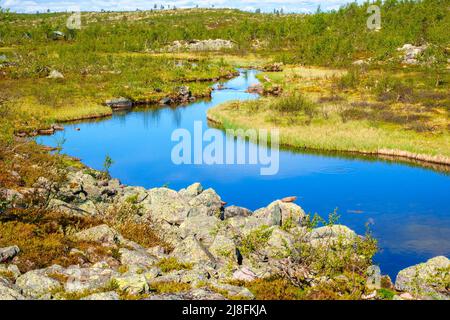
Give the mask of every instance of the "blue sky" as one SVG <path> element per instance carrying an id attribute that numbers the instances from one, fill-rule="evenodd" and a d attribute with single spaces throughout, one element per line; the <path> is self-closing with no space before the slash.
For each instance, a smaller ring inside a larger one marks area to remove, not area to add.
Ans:
<path id="1" fill-rule="evenodd" d="M 275 8 L 278 9 L 282 8 L 286 12 L 314 12 L 320 4 L 322 10 L 327 10 L 336 9 L 340 6 L 351 1 L 345 0 L 331 0 L 327 1 L 321 0 L 0 0 L 0 7 L 9 8 L 11 11 L 32 13 L 38 11 L 42 12 L 48 9 L 52 11 L 72 11 L 77 10 L 86 11 L 115 10 L 124 10 L 149 9 L 153 8 L 154 4 L 175 6 L 179 8 L 192 7 L 198 5 L 201 7 L 212 7 L 210 6 L 221 7 L 236 8 L 253 11 L 258 8 L 264 11 L 271 11 Z"/>

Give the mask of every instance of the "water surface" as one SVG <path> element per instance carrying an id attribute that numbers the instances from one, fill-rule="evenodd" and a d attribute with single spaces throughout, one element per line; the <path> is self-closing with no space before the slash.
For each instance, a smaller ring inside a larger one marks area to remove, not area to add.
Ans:
<path id="1" fill-rule="evenodd" d="M 228 205 L 239 205 L 253 210 L 265 206 L 274 200 L 293 195 L 298 196 L 297 203 L 310 213 L 318 213 L 325 217 L 337 207 L 341 222 L 362 235 L 365 231 L 365 224 L 369 222 L 374 235 L 378 240 L 381 250 L 374 259 L 384 273 L 394 277 L 400 269 L 426 260 L 437 255 L 450 256 L 450 177 L 445 174 L 403 164 L 375 160 L 280 151 L 280 172 L 273 176 L 260 176 L 260 165 L 174 165 L 171 160 L 171 151 L 176 143 L 171 141 L 171 133 L 178 128 L 185 128 L 192 131 L 194 121 L 202 121 L 204 131 L 208 128 L 206 112 L 209 108 L 229 100 L 257 99 L 256 95 L 245 92 L 246 88 L 257 81 L 254 71 L 243 71 L 240 76 L 226 83 L 226 89 L 213 92 L 212 99 L 174 108 L 155 108 L 114 115 L 110 118 L 99 121 L 65 125 L 66 130 L 51 136 L 38 137 L 40 143 L 54 146 L 64 140 L 63 152 L 81 158 L 84 164 L 100 170 L 107 154 L 115 161 L 110 174 L 128 185 L 139 185 L 148 188 L 166 185 L 173 189 L 179 189 L 198 181 L 205 187 L 213 187 Z"/>

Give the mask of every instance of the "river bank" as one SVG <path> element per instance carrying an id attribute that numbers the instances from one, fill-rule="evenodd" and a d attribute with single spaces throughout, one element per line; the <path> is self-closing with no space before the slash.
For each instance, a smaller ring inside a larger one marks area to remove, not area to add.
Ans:
<path id="1" fill-rule="evenodd" d="M 370 86 L 373 81 L 372 77 L 417 78 L 417 74 L 378 75 L 378 71 L 348 71 L 309 67 L 285 66 L 282 72 L 265 72 L 257 75 L 262 84 L 260 90 L 267 90 L 275 86 L 283 88 L 285 93 L 280 97 L 264 97 L 258 101 L 240 102 L 230 102 L 208 110 L 208 119 L 225 129 L 241 128 L 246 129 L 268 129 L 275 127 L 280 129 L 280 144 L 291 148 L 356 153 L 368 155 L 387 156 L 400 159 L 407 159 L 428 164 L 437 164 L 445 167 L 450 165 L 450 140 L 447 128 L 448 118 L 445 114 L 446 95 L 432 88 L 424 90 L 420 93 L 413 93 L 413 88 L 402 88 L 393 101 L 385 97 L 386 93 L 382 91 L 376 96 Z M 430 96 L 439 96 L 433 105 L 433 109 L 425 108 Z M 353 77 L 358 79 L 349 87 L 344 86 L 345 79 Z M 398 82 L 397 86 L 402 86 L 400 80 L 388 80 Z M 359 72 L 357 76 L 351 75 L 355 72 Z"/>

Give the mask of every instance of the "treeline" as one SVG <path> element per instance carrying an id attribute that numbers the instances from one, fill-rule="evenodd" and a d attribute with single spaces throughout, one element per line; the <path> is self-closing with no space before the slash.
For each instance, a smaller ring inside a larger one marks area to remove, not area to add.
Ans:
<path id="1" fill-rule="evenodd" d="M 431 44 L 429 49 L 438 62 L 446 63 L 448 53 L 446 49 L 450 42 L 450 20 L 448 0 L 425 0 L 421 1 L 401 0 L 375 1 L 381 10 L 381 29 L 377 31 L 368 29 L 367 24 L 369 2 L 359 5 L 354 2 L 332 12 L 318 12 L 309 15 L 301 14 L 261 14 L 230 10 L 193 9 L 187 10 L 151 11 L 119 13 L 82 13 L 82 30 L 66 30 L 66 21 L 70 14 L 64 13 L 35 14 L 27 15 L 2 12 L 0 26 L 0 46 L 20 45 L 35 46 L 42 42 L 50 46 L 50 32 L 57 30 L 63 31 L 73 50 L 84 52 L 119 52 L 126 51 L 139 52 L 159 49 L 175 40 L 185 40 L 219 38 L 233 40 L 237 45 L 237 52 L 259 51 L 277 56 L 281 61 L 320 65 L 346 66 L 355 60 L 370 57 L 386 61 L 402 44 L 409 43 L 418 45 L 426 43 Z"/>

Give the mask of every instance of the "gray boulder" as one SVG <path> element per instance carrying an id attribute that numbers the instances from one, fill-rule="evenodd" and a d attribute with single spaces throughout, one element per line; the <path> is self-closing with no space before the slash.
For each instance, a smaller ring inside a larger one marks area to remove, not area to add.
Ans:
<path id="1" fill-rule="evenodd" d="M 249 210 L 245 208 L 236 206 L 229 206 L 224 209 L 224 219 L 227 219 L 238 216 L 245 217 L 247 217 L 252 215 L 252 211 Z"/>
<path id="2" fill-rule="evenodd" d="M 20 276 L 16 281 L 16 285 L 21 291 L 25 295 L 34 298 L 38 298 L 53 291 L 57 290 L 62 289 L 62 285 L 56 280 L 48 276 L 40 270 L 34 270 L 26 273 Z"/>
<path id="3" fill-rule="evenodd" d="M 221 210 L 223 205 L 221 199 L 214 190 L 210 188 L 204 191 L 189 201 L 189 204 L 192 208 L 190 212 L 189 211 L 189 216 L 195 216 L 199 215 L 206 216 L 212 216 L 221 217 Z"/>
<path id="4" fill-rule="evenodd" d="M 119 290 L 126 292 L 130 294 L 137 295 L 149 292 L 150 287 L 149 286 L 149 278 L 146 273 L 141 274 L 133 273 L 128 273 L 121 276 L 115 278 L 114 280 L 117 285 Z M 152 275 L 151 279 L 153 277 L 153 273 Z"/>
<path id="5" fill-rule="evenodd" d="M 64 39 L 65 35 L 63 32 L 59 31 L 52 31 L 50 34 L 50 38 L 54 40 L 59 40 Z"/>
<path id="6" fill-rule="evenodd" d="M 186 188 L 179 191 L 179 193 L 182 197 L 188 201 L 197 196 L 203 192 L 203 188 L 201 184 L 199 183 L 194 183 Z"/>
<path id="7" fill-rule="evenodd" d="M 132 266 L 136 266 L 146 269 L 144 268 L 149 268 L 157 262 L 157 259 L 149 254 L 145 251 L 130 250 L 125 248 L 121 248 L 119 251 L 120 255 L 120 262 L 124 265 Z"/>
<path id="8" fill-rule="evenodd" d="M 279 259 L 285 258 L 290 256 L 294 253 L 295 249 L 295 241 L 294 237 L 290 234 L 282 230 L 278 227 L 275 227 L 272 232 L 267 244 L 267 249 L 269 257 Z"/>
<path id="9" fill-rule="evenodd" d="M 243 266 L 234 272 L 232 276 L 233 280 L 244 281 L 252 281 L 256 279 L 258 277 L 257 276 L 250 268 Z"/>
<path id="10" fill-rule="evenodd" d="M 349 228 L 343 225 L 334 225 L 330 226 L 326 226 L 318 228 L 313 229 L 309 236 L 311 245 L 316 246 L 326 246 L 333 245 L 339 243 L 346 245 L 352 244 L 357 236 L 355 232 Z"/>
<path id="11" fill-rule="evenodd" d="M 4 247 L 6 248 L 0 248 L 0 263 L 10 260 L 16 256 L 20 251 L 19 247 L 14 245 L 15 246 Z"/>
<path id="12" fill-rule="evenodd" d="M 87 290 L 89 291 L 103 288 L 107 286 L 110 282 L 112 277 L 118 274 L 117 272 L 111 269 L 107 268 L 96 267 L 96 266 L 89 268 L 81 268 L 77 266 L 72 266 L 61 272 L 61 274 L 67 277 L 67 280 L 64 286 L 66 292 L 81 292 Z"/>
<path id="13" fill-rule="evenodd" d="M 0 263 L 0 274 L 9 274 L 16 279 L 21 275 L 21 273 L 19 269 L 16 265 L 13 264 L 9 265 L 1 265 Z"/>
<path id="14" fill-rule="evenodd" d="M 258 210 L 253 213 L 253 216 L 264 220 L 267 225 L 276 225 L 280 226 L 284 225 L 288 223 L 295 225 L 301 224 L 306 215 L 302 208 L 294 203 L 290 202 L 285 202 L 278 200 L 273 202 L 266 207 Z"/>
<path id="15" fill-rule="evenodd" d="M 155 221 L 165 221 L 172 225 L 179 225 L 185 220 L 187 216 L 189 211 L 189 207 L 179 194 L 175 191 L 170 189 L 164 188 L 156 188 L 149 190 L 150 200 L 150 206 L 149 206 L 151 218 Z"/>
<path id="16" fill-rule="evenodd" d="M 105 104 L 113 109 L 129 109 L 133 107 L 133 102 L 129 99 L 122 97 L 120 97 L 120 98 L 108 100 L 105 103 Z"/>
<path id="17" fill-rule="evenodd" d="M 399 51 L 403 52 L 403 63 L 407 64 L 411 64 L 413 65 L 419 63 L 418 59 L 420 56 L 428 47 L 427 45 L 417 46 L 415 46 L 411 44 L 406 44 L 402 47 L 397 49 Z"/>
<path id="18" fill-rule="evenodd" d="M 236 251 L 236 247 L 235 242 L 231 238 L 224 235 L 217 235 L 209 248 L 209 251 L 217 258 L 225 259 L 229 261 L 232 261 L 237 262 Z"/>
<path id="19" fill-rule="evenodd" d="M 220 226 L 221 220 L 213 216 L 196 216 L 192 217 L 189 217 L 179 226 L 178 233 L 182 239 L 184 239 L 191 235 L 195 237 L 207 246 L 208 246 L 213 242 L 214 238 L 217 233 Z"/>
<path id="20" fill-rule="evenodd" d="M 400 291 L 405 291 L 421 297 L 436 299 L 442 299 L 449 300 L 450 298 L 449 286 L 450 276 L 450 260 L 442 255 L 429 260 L 426 262 L 401 270 L 396 277 L 395 288 Z"/>
<path id="21" fill-rule="evenodd" d="M 113 245 L 118 244 L 122 240 L 122 236 L 116 231 L 105 224 L 83 230 L 73 235 L 73 238 L 77 240 L 84 241 L 96 242 L 104 244 Z"/>
<path id="22" fill-rule="evenodd" d="M 0 300 L 25 300 L 25 298 L 20 292 L 0 283 Z"/>
<path id="23" fill-rule="evenodd" d="M 184 263 L 203 264 L 211 264 L 215 265 L 217 261 L 204 245 L 201 244 L 200 241 L 195 238 L 195 236 L 189 236 L 181 242 L 174 250 L 171 254 L 171 256 Z"/>

